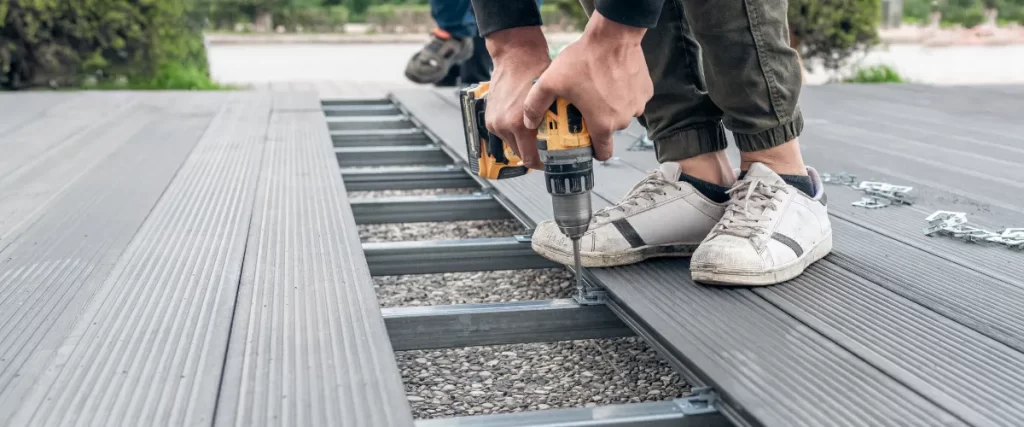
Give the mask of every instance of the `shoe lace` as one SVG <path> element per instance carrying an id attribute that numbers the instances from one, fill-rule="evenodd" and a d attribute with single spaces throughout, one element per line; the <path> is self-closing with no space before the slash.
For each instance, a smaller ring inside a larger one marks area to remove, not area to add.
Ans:
<path id="1" fill-rule="evenodd" d="M 655 203 L 655 196 L 667 194 L 665 193 L 666 186 L 671 186 L 675 185 L 672 181 L 667 179 L 660 171 L 655 171 L 635 185 L 619 203 L 601 209 L 595 212 L 593 216 L 595 220 L 603 219 L 607 219 L 613 212 L 618 211 L 627 214 L 630 208 L 640 206 L 640 201 L 644 200 Z"/>
<path id="2" fill-rule="evenodd" d="M 785 193 L 785 185 L 768 183 L 760 179 L 740 181 L 727 191 L 730 196 L 724 215 L 710 234 L 715 235 L 727 234 L 745 238 L 749 238 L 766 234 L 771 218 L 766 212 L 778 210 L 778 202 L 780 193 Z"/>

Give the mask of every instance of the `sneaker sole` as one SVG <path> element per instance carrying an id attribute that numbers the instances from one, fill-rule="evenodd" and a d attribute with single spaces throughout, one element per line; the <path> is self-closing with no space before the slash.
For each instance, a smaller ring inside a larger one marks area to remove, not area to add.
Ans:
<path id="1" fill-rule="evenodd" d="M 722 286 L 768 286 L 778 284 L 792 279 L 802 274 L 805 269 L 831 252 L 833 244 L 831 231 L 825 238 L 801 257 L 787 264 L 765 272 L 755 273 L 724 273 L 691 267 L 691 274 L 694 281 L 702 284 Z"/>
<path id="2" fill-rule="evenodd" d="M 616 253 L 582 252 L 581 257 L 582 266 L 588 268 L 613 267 L 637 263 L 651 258 L 664 257 L 688 257 L 697 249 L 697 244 L 690 245 L 666 245 L 646 246 Z M 533 242 L 531 246 L 536 253 L 549 260 L 566 265 L 573 265 L 574 261 L 572 251 L 565 251 L 559 248 L 555 248 L 542 245 Z"/>

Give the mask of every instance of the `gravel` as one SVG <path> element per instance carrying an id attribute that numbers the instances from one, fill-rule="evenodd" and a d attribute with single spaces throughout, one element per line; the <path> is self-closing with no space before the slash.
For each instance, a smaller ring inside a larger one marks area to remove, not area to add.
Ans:
<path id="1" fill-rule="evenodd" d="M 684 395 L 689 388 L 642 339 L 630 338 L 476 347 L 442 350 L 397 352 L 396 356 L 415 417 L 420 419 L 601 405 L 670 399 Z M 562 298 L 572 296 L 574 282 L 572 274 L 562 269 L 505 271 L 374 277 L 378 299 L 383 307 L 500 302 Z M 520 223 L 509 221 L 465 221 L 450 223 L 426 223 L 365 225 L 358 227 L 362 241 L 398 241 L 508 236 L 526 231 Z M 363 197 L 439 194 L 456 194 L 452 190 L 403 191 L 349 193 Z"/>
<path id="2" fill-rule="evenodd" d="M 492 237 L 505 237 L 524 233 L 526 229 L 517 220 L 501 220 L 497 221 L 461 221 L 442 223 L 408 223 L 386 224 L 365 224 L 359 226 L 359 234 L 361 241 L 366 242 L 408 241 L 429 240 L 462 239 Z"/>
<path id="3" fill-rule="evenodd" d="M 549 343 L 480 347 L 435 351 L 409 351 L 396 354 L 414 416 L 419 419 L 539 410 L 664 400 L 684 396 L 688 390 L 687 384 L 643 341 L 635 337 L 609 340 L 589 340 Z"/>

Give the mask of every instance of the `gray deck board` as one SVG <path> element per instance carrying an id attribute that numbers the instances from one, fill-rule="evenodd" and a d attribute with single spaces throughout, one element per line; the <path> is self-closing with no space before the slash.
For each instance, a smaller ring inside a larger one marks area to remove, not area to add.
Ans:
<path id="1" fill-rule="evenodd" d="M 26 190 L 0 192 L 0 206 L 6 206 L 5 213 L 14 212 L 32 219 L 23 221 L 29 224 L 19 236 L 9 238 L 0 254 L 0 415 L 0 425 L 12 426 L 11 417 L 16 410 L 25 408 L 25 395 L 53 368 L 52 362 L 61 357 L 61 342 L 65 341 L 88 303 L 113 274 L 114 265 L 208 125 L 219 105 L 213 103 L 212 108 L 176 115 L 170 108 L 141 112 L 130 117 L 138 123 L 121 130 L 95 131 L 79 146 L 70 147 L 64 162 L 46 162 L 14 183 L 13 188 Z M 32 209 L 17 210 L 18 204 L 27 204 L 35 192 L 55 201 L 40 215 L 31 214 Z M 157 96 L 150 100 L 156 103 L 169 99 Z M 143 125 L 149 128 L 147 133 L 136 132 Z"/>
<path id="2" fill-rule="evenodd" d="M 235 93 L 198 143 L 107 277 L 70 329 L 71 333 L 55 347 L 60 350 L 38 369 L 42 373 L 26 394 L 11 425 L 196 425 L 210 422 L 213 415 L 255 191 L 255 181 L 264 144 L 270 105 L 270 97 Z"/>
<path id="3" fill-rule="evenodd" d="M 267 151 L 264 159 L 239 295 L 215 425 L 258 426 L 283 425 L 306 426 L 412 426 L 412 417 L 360 243 L 353 216 L 337 166 L 323 112 L 275 112 L 271 120 Z"/>
<path id="4" fill-rule="evenodd" d="M 723 290 L 697 286 L 689 280 L 685 262 L 660 260 L 619 268 L 589 270 L 607 288 L 617 306 L 690 376 L 717 387 L 725 396 L 731 416 L 759 425 L 1019 425 L 1024 419 L 1024 376 L 1004 373 L 1024 371 L 1020 307 L 1024 302 L 1024 266 L 1018 252 L 923 236 L 924 217 L 933 210 L 971 207 L 971 221 L 984 225 L 1012 220 L 1019 198 L 1005 195 L 1019 186 L 997 165 L 1024 145 L 1007 131 L 1012 125 L 989 127 L 985 136 L 1000 136 L 973 152 L 957 135 L 971 135 L 972 129 L 956 131 L 961 119 L 942 109 L 902 120 L 923 107 L 912 105 L 900 111 L 895 99 L 923 89 L 896 87 L 896 95 L 875 87 L 871 93 L 848 95 L 856 89 L 806 88 L 804 96 L 816 111 L 835 105 L 834 111 L 811 112 L 803 141 L 806 160 L 823 172 L 852 172 L 864 179 L 876 176 L 905 177 L 920 196 L 918 204 L 868 211 L 848 205 L 861 193 L 839 187 L 828 187 L 836 241 L 834 253 L 788 285 L 752 290 Z M 634 127 L 616 136 L 616 162 L 595 168 L 596 193 L 614 201 L 656 164 L 653 151 L 628 151 L 639 132 Z M 458 121 L 438 119 L 439 115 L 459 116 L 453 101 L 446 113 L 427 100 L 431 93 L 394 92 L 401 104 L 423 109 L 413 115 L 455 150 L 462 142 Z M 547 198 L 542 189 L 524 185 L 499 188 L 511 200 Z M 550 217 L 540 205 L 531 211 L 534 221 Z M 925 91 L 919 98 L 933 100 L 944 95 Z M 863 116 L 880 123 L 871 127 L 856 120 Z M 937 149 L 926 144 L 936 136 L 942 137 Z M 878 129 L 902 129 L 903 133 L 882 134 Z"/>

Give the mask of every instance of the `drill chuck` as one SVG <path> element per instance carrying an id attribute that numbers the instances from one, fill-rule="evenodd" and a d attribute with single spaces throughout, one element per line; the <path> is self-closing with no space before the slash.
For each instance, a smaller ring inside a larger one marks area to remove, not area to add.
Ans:
<path id="1" fill-rule="evenodd" d="M 545 179 L 547 190 L 552 197 L 554 220 L 564 234 L 571 239 L 579 239 L 588 229 L 592 214 L 591 199 L 590 193 L 593 187 L 592 151 L 590 147 L 584 147 L 557 151 L 540 150 L 541 158 L 544 165 Z"/>

